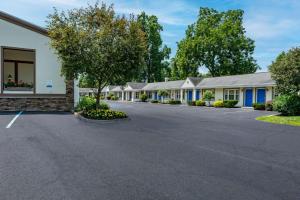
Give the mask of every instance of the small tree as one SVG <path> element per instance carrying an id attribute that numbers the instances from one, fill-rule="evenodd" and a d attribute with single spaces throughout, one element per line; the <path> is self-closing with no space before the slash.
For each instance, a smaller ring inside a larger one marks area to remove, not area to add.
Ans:
<path id="1" fill-rule="evenodd" d="M 277 89 L 277 90 L 279 94 L 290 95 L 296 95 L 300 90 L 300 48 L 293 48 L 286 53 L 282 52 L 271 65 L 269 68 L 272 78 L 276 81 Z"/>
<path id="2" fill-rule="evenodd" d="M 209 102 L 212 102 L 210 101 L 214 99 L 214 95 L 212 91 L 208 90 L 206 91 L 205 92 L 203 96 L 203 99 L 207 101 L 208 101 L 209 106 L 212 104 Z"/>
<path id="3" fill-rule="evenodd" d="M 168 96 L 169 95 L 168 91 L 164 90 L 159 90 L 158 92 L 158 96 L 162 97 L 162 101 L 164 104 L 164 98 Z"/>
<path id="4" fill-rule="evenodd" d="M 139 97 L 142 102 L 146 102 L 148 98 L 147 94 L 144 93 L 139 96 Z"/>
<path id="5" fill-rule="evenodd" d="M 112 6 L 107 6 L 103 3 L 100 7 L 97 2 L 94 6 L 89 5 L 87 8 L 75 9 L 65 12 L 60 13 L 56 10 L 49 17 L 48 25 L 49 35 L 51 39 L 51 44 L 62 62 L 62 74 L 71 79 L 76 78 L 81 74 L 88 76 L 90 82 L 94 83 L 94 87 L 97 87 L 96 102 L 97 108 L 99 108 L 100 96 L 102 89 L 106 86 L 112 84 L 118 84 L 123 85 L 128 81 L 130 81 L 138 69 L 138 67 L 143 65 L 144 61 L 144 54 L 146 50 L 145 35 L 136 19 L 132 15 L 128 19 L 123 16 L 116 15 Z"/>

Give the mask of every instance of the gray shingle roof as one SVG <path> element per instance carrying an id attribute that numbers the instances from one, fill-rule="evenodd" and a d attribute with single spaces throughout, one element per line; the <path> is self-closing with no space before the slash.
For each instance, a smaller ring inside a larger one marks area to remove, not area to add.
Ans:
<path id="1" fill-rule="evenodd" d="M 139 90 L 143 89 L 143 87 L 148 83 L 144 83 L 132 82 L 128 82 L 127 85 L 129 86 L 134 90 Z"/>
<path id="2" fill-rule="evenodd" d="M 193 85 L 197 86 L 199 83 L 203 78 L 199 77 L 188 77 L 188 78 L 193 84 Z"/>
<path id="3" fill-rule="evenodd" d="M 105 86 L 102 90 L 102 92 L 108 92 L 115 88 L 117 86 L 111 86 L 113 85 L 109 86 Z"/>
<path id="4" fill-rule="evenodd" d="M 185 80 L 181 80 L 177 81 L 173 81 L 161 82 L 149 83 L 142 89 L 146 91 L 151 90 L 161 90 L 176 89 L 180 89 L 183 84 L 184 84 Z"/>
<path id="5" fill-rule="evenodd" d="M 225 76 L 221 77 L 207 78 L 203 79 L 197 86 L 197 88 L 220 88 L 239 87 L 254 87 L 267 86 L 271 86 L 275 85 L 275 82 L 271 77 L 270 73 L 266 72 L 262 72 L 258 73 L 241 75 Z"/>
<path id="6" fill-rule="evenodd" d="M 114 92 L 118 92 L 123 91 L 123 86 L 117 86 L 110 91 Z"/>

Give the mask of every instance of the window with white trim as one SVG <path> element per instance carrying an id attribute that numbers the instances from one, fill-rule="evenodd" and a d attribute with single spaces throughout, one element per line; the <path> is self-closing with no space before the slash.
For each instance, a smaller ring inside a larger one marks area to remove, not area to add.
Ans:
<path id="1" fill-rule="evenodd" d="M 239 100 L 239 89 L 225 89 L 224 92 L 224 100 Z"/>
<path id="2" fill-rule="evenodd" d="M 140 95 L 139 91 L 138 93 L 137 91 L 135 94 L 135 99 L 139 99 Z"/>

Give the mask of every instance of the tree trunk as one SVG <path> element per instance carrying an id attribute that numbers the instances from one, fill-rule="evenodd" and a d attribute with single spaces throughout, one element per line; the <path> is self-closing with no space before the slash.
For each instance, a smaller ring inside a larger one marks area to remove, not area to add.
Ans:
<path id="1" fill-rule="evenodd" d="M 99 85 L 96 97 L 96 109 L 100 109 L 100 101 L 101 89 L 100 85 Z"/>

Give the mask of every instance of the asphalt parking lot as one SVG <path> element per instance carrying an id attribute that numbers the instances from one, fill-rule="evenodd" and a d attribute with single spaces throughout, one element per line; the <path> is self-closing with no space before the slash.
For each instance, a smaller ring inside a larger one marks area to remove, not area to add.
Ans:
<path id="1" fill-rule="evenodd" d="M 255 117 L 271 113 L 255 111 L 248 109 L 231 109 L 195 108 L 184 106 L 158 105 L 135 103 L 111 103 L 114 109 L 125 111 L 129 114 L 130 119 L 115 123 L 101 124 L 84 122 L 79 120 L 69 113 L 22 113 L 9 128 L 5 128 L 18 113 L 0 113 L 0 200 L 33 200 L 37 199 L 96 200 L 198 200 L 202 199 L 247 200 L 300 200 L 300 128 L 266 123 L 255 121 Z"/>

